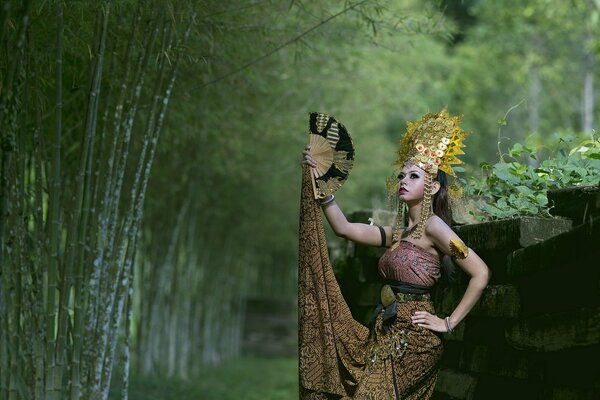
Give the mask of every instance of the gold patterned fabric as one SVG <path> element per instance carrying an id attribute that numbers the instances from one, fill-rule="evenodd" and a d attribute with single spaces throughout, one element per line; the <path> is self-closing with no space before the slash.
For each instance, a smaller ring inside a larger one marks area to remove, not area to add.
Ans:
<path id="1" fill-rule="evenodd" d="M 343 399 L 373 400 L 426 399 L 432 395 L 437 375 L 437 366 L 442 350 L 441 339 L 429 330 L 412 324 L 410 317 L 416 310 L 425 310 L 434 313 L 430 300 L 398 302 L 396 319 L 388 329 L 382 330 L 383 311 L 377 316 L 373 331 L 354 320 L 342 295 L 330 262 L 326 244 L 321 212 L 313 196 L 309 167 L 304 165 L 300 213 L 299 280 L 299 367 L 300 400 Z"/>
<path id="2" fill-rule="evenodd" d="M 353 393 L 362 372 L 366 355 L 366 343 L 369 333 L 368 329 L 353 319 L 349 309 L 343 298 L 330 263 L 320 209 L 312 194 L 312 186 L 309 168 L 304 165 L 300 214 L 299 255 L 299 374 L 302 399 L 341 398 Z"/>

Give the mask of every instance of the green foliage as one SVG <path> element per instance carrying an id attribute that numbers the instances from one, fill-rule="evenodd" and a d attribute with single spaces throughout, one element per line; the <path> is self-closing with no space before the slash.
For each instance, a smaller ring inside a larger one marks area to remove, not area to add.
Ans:
<path id="1" fill-rule="evenodd" d="M 297 358 L 260 358 L 246 356 L 227 361 L 216 367 L 207 367 L 202 370 L 198 377 L 188 380 L 151 377 L 145 378 L 134 376 L 131 380 L 129 395 L 130 400 L 166 400 L 170 399 L 187 400 L 197 399 L 208 400 L 227 400 L 231 399 L 262 400 L 290 400 L 298 398 L 297 366 Z M 112 398 L 117 398 L 118 390 L 114 389 Z"/>
<path id="2" fill-rule="evenodd" d="M 548 202 L 547 194 L 548 190 L 574 186 L 597 185 L 600 178 L 600 140 L 592 137 L 569 150 L 565 147 L 569 144 L 563 141 L 562 146 L 552 157 L 538 163 L 537 148 L 515 143 L 508 152 L 507 157 L 513 160 L 509 162 L 500 162 L 493 165 L 481 162 L 482 178 L 472 178 L 465 184 L 465 194 L 482 198 L 487 202 L 480 207 L 484 214 L 478 217 L 506 218 L 522 215 L 550 216 L 549 212 L 553 205 Z"/>

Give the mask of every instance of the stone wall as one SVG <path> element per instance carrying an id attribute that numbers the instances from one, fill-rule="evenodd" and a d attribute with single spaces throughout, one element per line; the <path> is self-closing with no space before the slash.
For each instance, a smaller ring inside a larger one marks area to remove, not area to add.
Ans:
<path id="1" fill-rule="evenodd" d="M 600 229 L 600 211 L 598 187 L 554 191 L 549 196 L 555 216 L 563 218 L 545 219 L 528 217 L 455 227 L 460 237 L 484 259 L 492 271 L 492 278 L 478 304 L 452 335 L 444 334 L 445 349 L 434 399 L 600 399 Z M 383 250 L 349 244 L 345 256 L 335 261 L 336 274 L 354 317 L 365 323 L 377 301 L 380 285 L 377 273 L 377 261 Z M 467 282 L 467 276 L 460 271 L 454 286 L 435 292 L 435 306 L 440 317 L 449 314 L 460 300 Z M 372 212 L 356 212 L 351 220 L 367 222 Z"/>

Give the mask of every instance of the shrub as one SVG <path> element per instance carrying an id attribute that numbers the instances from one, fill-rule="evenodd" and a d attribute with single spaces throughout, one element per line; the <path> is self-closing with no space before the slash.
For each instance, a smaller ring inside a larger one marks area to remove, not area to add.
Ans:
<path id="1" fill-rule="evenodd" d="M 547 190 L 576 186 L 598 185 L 600 177 L 600 140 L 592 137 L 569 150 L 567 141 L 561 140 L 559 148 L 552 157 L 539 161 L 535 147 L 529 147 L 516 142 L 505 157 L 513 161 L 507 162 L 503 159 L 495 164 L 481 163 L 482 177 L 472 177 L 466 181 L 461 179 L 465 189 L 465 195 L 482 199 L 486 201 L 480 207 L 481 212 L 469 211 L 480 220 L 491 218 L 495 219 L 515 217 L 521 215 L 551 216 L 549 212 L 553 205 L 548 203 Z"/>

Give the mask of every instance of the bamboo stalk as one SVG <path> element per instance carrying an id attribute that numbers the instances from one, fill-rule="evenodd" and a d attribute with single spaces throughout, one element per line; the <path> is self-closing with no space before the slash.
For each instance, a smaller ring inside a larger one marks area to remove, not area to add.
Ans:
<path id="1" fill-rule="evenodd" d="M 145 72 L 154 43 L 155 32 L 153 28 L 147 39 L 148 43 L 138 65 L 136 81 L 134 87 L 133 95 L 130 100 L 130 107 L 125 122 L 115 119 L 116 126 L 124 125 L 124 132 L 121 151 L 115 153 L 119 161 L 116 168 L 117 174 L 112 187 L 107 185 L 101 221 L 100 232 L 100 246 L 94 261 L 95 267 L 93 271 L 89 286 L 90 286 L 87 316 L 87 326 L 85 334 L 86 340 L 86 348 L 98 349 L 99 344 L 96 325 L 101 319 L 98 313 L 102 313 L 104 307 L 99 307 L 100 276 L 101 268 L 105 263 L 104 259 L 106 256 L 110 259 L 113 253 L 113 244 L 116 240 L 114 234 L 117 224 L 119 206 L 125 168 L 127 162 L 129 143 L 134 119 L 137 112 L 141 91 L 143 85 Z M 86 361 L 83 378 L 87 380 L 91 369 L 98 358 L 98 354 L 85 354 Z M 122 99 L 117 106 L 117 114 L 119 118 L 122 110 Z M 121 99 L 124 98 L 125 91 L 123 89 Z M 128 46 L 128 51 L 131 51 L 132 46 Z M 112 161 L 108 162 L 112 167 Z"/>
<path id="2" fill-rule="evenodd" d="M 32 302 L 32 288 L 29 283 L 31 263 L 30 254 L 34 246 L 28 245 L 26 239 L 34 228 L 35 224 L 32 219 L 34 212 L 30 190 L 32 177 L 31 158 L 29 150 L 30 145 L 28 132 L 29 100 L 29 58 L 28 46 L 24 46 L 23 66 L 20 71 L 19 82 L 19 98 L 22 105 L 18 111 L 18 122 L 17 147 L 15 153 L 15 169 L 13 186 L 17 197 L 12 201 L 14 209 L 19 210 L 18 214 L 24 217 L 22 222 L 13 224 L 17 239 L 20 243 L 15 254 L 15 261 L 12 268 L 15 273 L 14 300 L 14 328 L 13 332 L 15 336 L 11 349 L 17 357 L 13 357 L 16 365 L 17 392 L 21 396 L 31 398 L 30 389 L 32 383 L 29 365 L 31 364 L 32 352 L 32 331 L 26 327 L 31 324 Z"/>
<path id="3" fill-rule="evenodd" d="M 7 306 L 9 302 L 7 293 L 4 287 L 7 287 L 6 282 L 6 273 L 0 276 L 0 346 L 0 371 L 9 371 L 9 356 L 8 349 L 10 348 L 9 337 L 8 310 Z M 9 379 L 10 375 L 9 373 L 0 374 L 0 398 L 8 398 Z"/>
<path id="4" fill-rule="evenodd" d="M 9 332 L 10 338 L 10 374 L 8 400 L 16 400 L 18 397 L 18 385 L 19 379 L 22 379 L 21 368 L 19 360 L 21 353 L 20 333 L 22 294 L 22 273 L 20 256 L 21 251 L 17 248 L 13 256 L 8 258 L 8 264 L 13 268 L 8 278 L 12 278 L 12 282 L 10 282 L 12 289 L 9 293 L 11 303 L 10 308 Z M 14 187 L 18 187 L 19 175 L 19 158 L 15 163 L 14 180 L 12 184 Z M 13 229 L 13 235 L 17 238 L 24 237 L 22 225 L 17 223 Z M 22 204 L 21 199 L 14 196 L 12 209 L 16 211 L 22 212 Z M 17 196 L 20 197 L 21 193 Z"/>
<path id="5" fill-rule="evenodd" d="M 149 161 L 146 165 L 146 169 L 144 176 L 143 188 L 140 192 L 140 198 L 136 207 L 139 216 L 136 219 L 138 228 L 140 223 L 146 189 L 156 145 L 168 104 L 168 100 L 172 91 L 177 72 L 180 53 L 178 53 L 177 58 L 173 66 L 170 80 L 163 99 L 158 98 L 162 104 L 154 130 L 154 134 L 151 142 L 152 146 L 150 152 Z M 151 366 L 152 358 L 151 352 L 161 348 L 163 346 L 154 346 L 145 340 L 138 329 L 140 341 L 138 345 L 143 358 L 142 361 L 142 370 L 148 370 Z M 163 267 L 158 269 L 159 274 L 163 274 L 168 270 L 167 266 L 174 264 L 172 260 L 175 250 L 175 244 L 179 235 L 177 232 L 181 228 L 176 228 L 167 252 L 166 261 L 163 265 Z M 153 330 L 153 325 L 156 318 L 159 313 L 157 309 L 161 302 L 158 296 L 153 298 L 152 304 L 149 308 L 149 312 L 146 316 L 148 321 L 146 326 Z M 152 279 L 153 285 L 160 283 L 166 284 L 167 279 Z M 191 26 L 191 20 L 190 24 L 186 30 L 183 40 L 187 39 Z M 150 341 L 157 340 L 157 335 L 153 335 Z M 154 292 L 160 294 L 165 292 L 164 289 Z M 171 352 L 173 355 L 173 348 L 171 344 Z M 152 273 L 153 277 L 158 275 Z M 171 282 L 176 283 L 172 278 Z M 177 219 L 181 221 L 182 217 Z M 185 214 L 181 213 L 181 217 Z M 175 225 L 180 227 L 180 224 Z"/>
<path id="6" fill-rule="evenodd" d="M 94 138 L 96 133 L 97 119 L 101 88 L 101 79 L 103 75 L 104 55 L 106 43 L 107 30 L 111 1 L 105 0 L 99 7 L 99 20 L 98 39 L 88 99 L 88 106 L 86 115 L 84 144 L 82 148 L 80 169 L 77 179 L 77 185 L 75 207 L 76 207 L 73 218 L 73 227 L 74 237 L 70 239 L 70 246 L 73 250 L 69 252 L 66 264 L 69 271 L 74 269 L 73 263 L 77 260 L 79 266 L 83 265 L 85 241 L 89 212 L 91 179 L 91 169 L 93 157 Z"/>
<path id="7" fill-rule="evenodd" d="M 8 64 L 8 71 L 5 77 L 5 80 L 2 87 L 4 89 L 0 93 L 0 110 L 4 110 L 7 99 L 10 99 L 12 95 L 14 78 L 20 67 L 23 55 L 22 51 L 26 42 L 26 36 L 29 26 L 30 18 L 31 0 L 24 0 L 23 5 L 23 12 L 21 16 L 21 22 L 17 36 L 17 40 L 14 47 L 11 52 L 15 57 Z M 5 32 L 3 28 L 1 32 Z"/>
<path id="8" fill-rule="evenodd" d="M 8 20 L 11 13 L 11 1 L 9 0 L 4 0 L 2 3 L 0 10 L 0 43 L 4 43 L 7 21 Z"/>
<path id="9" fill-rule="evenodd" d="M 59 256 L 59 245 L 58 240 L 61 230 L 60 212 L 61 172 L 61 152 L 63 97 L 63 84 L 64 20 L 62 1 L 56 1 L 56 25 L 57 29 L 55 63 L 56 68 L 55 75 L 55 127 L 52 156 L 52 178 L 51 189 L 53 193 L 51 227 L 51 261 L 56 269 L 60 263 Z M 58 322 L 54 352 L 54 360 L 55 366 L 52 372 L 53 386 L 56 397 L 61 398 L 64 391 L 62 383 L 67 338 L 66 333 L 68 325 L 69 311 L 69 299 L 71 291 L 71 267 L 70 263 L 64 263 L 61 279 L 58 309 Z M 54 331 L 48 333 L 54 336 Z M 49 306 L 54 307 L 54 303 Z"/>
<path id="10" fill-rule="evenodd" d="M 130 268 L 130 272 L 126 306 L 126 316 L 124 337 L 123 356 L 123 368 L 122 389 L 121 396 L 122 400 L 127 400 L 128 398 L 130 367 L 130 340 L 133 306 L 132 308 L 133 292 L 134 268 Z"/>
<path id="11" fill-rule="evenodd" d="M 34 299 L 34 303 L 35 311 L 33 317 L 33 326 L 30 331 L 34 338 L 33 347 L 32 375 L 34 380 L 33 387 L 33 399 L 38 400 L 43 399 L 44 387 L 44 351 L 45 329 L 45 316 L 44 269 L 42 266 L 42 256 L 46 256 L 45 236 L 43 206 L 44 201 L 43 196 L 43 169 L 42 165 L 43 153 L 43 140 L 40 97 L 36 95 L 35 110 L 34 150 L 35 174 L 35 213 L 37 240 L 38 245 L 36 249 L 38 261 L 36 267 L 32 272 L 32 279 L 36 284 L 36 295 Z M 32 79 L 36 88 L 37 71 L 35 59 L 31 64 Z M 35 50 L 33 47 L 31 53 L 35 54 Z"/>
<path id="12" fill-rule="evenodd" d="M 132 191 L 131 208 L 127 215 L 126 221 L 123 226 L 124 228 L 121 234 L 121 245 L 117 254 L 117 265 L 122 259 L 124 266 L 118 273 L 126 276 L 130 273 L 125 268 L 131 268 L 130 261 L 134 255 L 127 257 L 133 247 L 141 219 L 143 207 L 143 198 L 146 187 L 141 182 L 147 183 L 147 177 L 152 164 L 156 142 L 155 138 L 150 139 L 154 134 L 154 125 L 150 122 L 153 120 L 160 97 L 157 93 L 161 92 L 162 78 L 164 71 L 164 60 L 154 92 L 154 102 L 149 115 L 146 133 L 143 147 L 135 177 Z M 130 283 L 123 279 L 125 285 L 117 286 L 119 279 L 111 279 L 112 284 L 108 293 L 114 293 L 108 299 L 108 306 L 105 321 L 107 331 L 109 321 L 113 322 L 113 331 L 117 328 L 120 322 L 122 313 L 122 303 L 126 292 L 123 286 Z M 116 336 L 110 337 L 104 334 L 102 344 L 105 351 L 103 362 L 103 369 L 98 368 L 103 372 L 103 391 L 107 396 L 110 383 L 116 340 Z M 145 156 L 150 146 L 150 155 L 147 160 Z M 140 201 L 136 198 L 141 198 L 142 205 L 140 206 Z M 142 175 L 142 170 L 147 173 Z"/>
<path id="13" fill-rule="evenodd" d="M 4 265 L 5 229 L 7 216 L 8 198 L 8 169 L 10 164 L 11 154 L 14 149 L 14 133 L 9 128 L 5 130 L 2 125 L 3 119 L 0 119 L 0 130 L 3 134 L 2 139 L 2 157 L 0 163 L 0 257 L 0 265 Z M 3 89 L 0 93 L 0 110 L 4 110 L 7 105 L 7 101 L 12 98 L 14 91 L 13 82 L 17 71 L 20 66 L 23 55 L 23 49 L 25 45 L 26 34 L 29 24 L 29 15 L 31 4 L 30 0 L 25 0 L 23 14 L 21 18 L 21 23 L 17 37 L 17 41 L 12 52 L 15 56 L 8 65 L 8 72 L 2 85 Z"/>
<path id="14" fill-rule="evenodd" d="M 16 399 L 19 384 L 20 372 L 19 356 L 14 351 L 20 348 L 19 334 L 20 318 L 21 280 L 22 268 L 17 264 L 16 271 L 9 257 L 7 263 L 4 258 L 6 252 L 5 229 L 9 218 L 8 211 L 8 203 L 11 175 L 9 170 L 11 165 L 13 152 L 15 151 L 15 125 L 18 108 L 15 99 L 19 94 L 18 88 L 19 82 L 15 83 L 15 76 L 21 66 L 24 55 L 25 39 L 29 21 L 29 3 L 26 2 L 14 50 L 14 57 L 8 64 L 8 72 L 3 83 L 3 89 L 0 93 L 0 108 L 5 114 L 5 118 L 0 119 L 0 125 L 2 153 L 0 167 L 0 265 L 4 266 L 12 264 L 13 268 L 3 268 L 0 298 L 3 302 L 2 315 L 6 330 L 3 334 L 3 341 L 6 346 L 5 352 L 0 361 L 0 368 L 8 373 L 0 382 L 4 386 L 0 389 L 0 393 L 9 400 Z M 18 176 L 18 165 L 20 160 L 16 159 L 17 169 L 14 173 Z M 1 125 L 6 119 L 9 125 L 5 127 Z M 5 292 L 5 288 L 13 288 L 9 292 Z"/>
<path id="15" fill-rule="evenodd" d="M 148 180 L 150 174 L 150 170 L 154 156 L 159 135 L 160 134 L 166 113 L 170 97 L 174 86 L 181 57 L 181 51 L 178 51 L 176 58 L 173 64 L 171 75 L 168 86 L 165 92 L 164 98 L 160 100 L 161 109 L 158 115 L 158 119 L 154 129 L 155 131 L 154 137 L 151 143 L 153 144 L 151 149 L 149 161 L 146 165 L 146 170 L 142 189 L 140 192 L 140 200 L 137 208 L 139 215 L 137 222 L 138 228 L 141 221 L 142 213 Z M 182 39 L 180 43 L 185 43 L 189 37 L 193 23 L 193 17 L 191 17 Z"/>
<path id="16" fill-rule="evenodd" d="M 91 376 L 94 382 L 94 388 L 99 394 L 101 390 L 103 364 L 112 366 L 112 362 L 105 364 L 104 360 L 106 355 L 108 338 L 111 331 L 110 324 L 112 312 L 115 302 L 116 287 L 121 271 L 124 258 L 123 257 L 128 241 L 127 235 L 120 234 L 116 241 L 120 246 L 120 250 L 111 257 L 109 261 L 111 268 L 107 271 L 109 274 L 107 278 L 103 280 L 104 283 L 100 293 L 105 293 L 102 305 L 98 310 L 96 333 L 93 338 L 98 351 L 91 359 Z M 130 137 L 133 120 L 139 99 L 140 89 L 143 82 L 143 77 L 141 77 L 136 88 L 135 104 L 134 113 L 130 113 L 126 127 L 126 137 Z M 122 226 L 128 231 L 130 230 L 132 215 L 130 212 Z M 135 182 L 139 180 L 136 175 L 132 191 L 132 196 L 136 196 L 137 191 Z M 113 233 L 116 226 L 116 216 L 108 230 Z M 142 65 L 144 68 L 149 58 L 149 53 L 146 53 Z M 112 243 L 116 242 L 113 234 L 112 239 L 109 243 L 111 250 L 109 255 L 112 255 Z M 123 175 L 119 175 L 118 180 L 119 187 L 121 187 Z M 122 158 L 123 165 L 127 157 L 127 153 L 124 152 Z M 119 203 L 115 202 L 115 208 Z M 116 335 L 116 331 L 112 334 Z"/>

